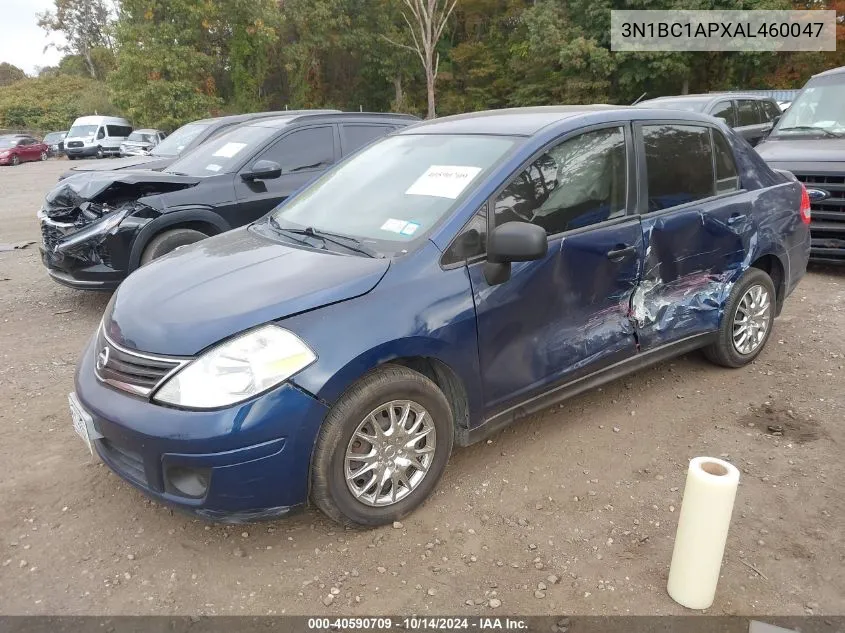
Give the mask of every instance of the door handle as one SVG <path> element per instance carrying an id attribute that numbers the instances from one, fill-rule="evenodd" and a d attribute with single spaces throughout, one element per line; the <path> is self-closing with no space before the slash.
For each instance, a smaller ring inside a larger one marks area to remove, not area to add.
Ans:
<path id="1" fill-rule="evenodd" d="M 733 225 L 746 220 L 746 215 L 742 214 L 735 214 L 737 213 L 731 215 L 727 221 L 728 225 Z"/>
<path id="2" fill-rule="evenodd" d="M 617 262 L 636 253 L 638 247 L 632 246 L 618 245 L 616 248 L 607 252 L 608 259 L 614 262 Z"/>

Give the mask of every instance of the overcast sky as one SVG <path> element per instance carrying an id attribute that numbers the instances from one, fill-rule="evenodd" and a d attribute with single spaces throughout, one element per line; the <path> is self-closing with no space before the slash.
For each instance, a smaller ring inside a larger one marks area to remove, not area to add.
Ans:
<path id="1" fill-rule="evenodd" d="M 0 62 L 8 62 L 22 69 L 28 74 L 34 74 L 36 67 L 56 65 L 63 55 L 51 48 L 44 52 L 44 47 L 51 41 L 61 41 L 54 35 L 49 37 L 38 25 L 36 14 L 54 7 L 53 0 L 0 0 Z"/>

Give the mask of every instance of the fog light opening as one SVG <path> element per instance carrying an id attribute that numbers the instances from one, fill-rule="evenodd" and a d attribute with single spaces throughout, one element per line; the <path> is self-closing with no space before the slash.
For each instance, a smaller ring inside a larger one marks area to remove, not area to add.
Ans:
<path id="1" fill-rule="evenodd" d="M 196 498 L 200 498 L 205 496 L 208 490 L 210 479 L 210 471 L 207 469 L 197 469 L 175 466 L 167 468 L 166 476 L 169 486 L 177 493 L 187 497 Z"/>

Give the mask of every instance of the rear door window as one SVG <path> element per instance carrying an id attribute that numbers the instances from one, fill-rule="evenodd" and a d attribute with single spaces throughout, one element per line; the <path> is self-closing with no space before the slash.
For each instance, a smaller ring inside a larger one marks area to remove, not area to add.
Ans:
<path id="1" fill-rule="evenodd" d="M 773 122 L 782 114 L 779 108 L 774 102 L 765 100 L 760 102 L 767 122 Z"/>
<path id="2" fill-rule="evenodd" d="M 738 120 L 738 127 L 748 126 L 760 124 L 760 116 L 757 110 L 756 103 L 754 100 L 744 99 L 737 100 Z"/>
<path id="3" fill-rule="evenodd" d="M 658 211 L 713 196 L 715 189 L 715 180 L 710 128 L 701 126 L 674 124 L 643 125 L 641 129 L 645 153 L 648 193 L 648 212 Z"/>
<path id="4" fill-rule="evenodd" d="M 347 155 L 361 148 L 390 133 L 394 129 L 392 126 L 378 125 L 354 125 L 350 124 L 341 126 L 342 144 L 343 154 Z"/>
<path id="5" fill-rule="evenodd" d="M 322 169 L 334 163 L 334 135 L 332 126 L 322 126 L 297 130 L 282 138 L 262 153 L 259 159 L 273 161 L 279 164 L 285 173 L 299 172 Z"/>
<path id="6" fill-rule="evenodd" d="M 716 170 L 716 194 L 728 193 L 739 189 L 739 179 L 734 158 L 733 152 L 723 134 L 715 129 L 711 130 L 714 143 L 714 151 Z"/>
<path id="7" fill-rule="evenodd" d="M 722 119 L 728 126 L 732 127 L 736 126 L 736 113 L 732 101 L 724 101 L 716 104 L 711 113 L 712 116 Z"/>

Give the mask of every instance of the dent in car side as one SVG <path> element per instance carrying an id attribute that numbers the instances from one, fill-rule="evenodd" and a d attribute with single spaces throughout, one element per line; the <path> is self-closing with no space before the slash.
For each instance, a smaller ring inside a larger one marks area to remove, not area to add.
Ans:
<path id="1" fill-rule="evenodd" d="M 282 321 L 307 340 L 323 340 L 330 335 L 331 323 L 342 318 L 356 333 L 367 329 L 374 300 L 393 320 L 368 330 L 369 341 L 350 341 L 350 349 L 333 345 L 331 356 L 294 377 L 293 381 L 331 404 L 364 373 L 386 362 L 414 357 L 431 359 L 442 363 L 457 375 L 467 399 L 468 411 L 467 430 L 476 430 L 520 399 L 533 398 L 621 361 L 636 360 L 633 356 L 679 343 L 680 351 L 688 351 L 686 343 L 720 328 L 725 303 L 733 285 L 751 265 L 770 255 L 776 257 L 787 282 L 778 297 L 778 309 L 804 271 L 790 267 L 788 248 L 806 252 L 806 232 L 796 211 L 800 204 L 800 186 L 775 178 L 767 168 L 759 172 L 760 160 L 726 128 L 720 126 L 733 147 L 741 180 L 754 189 L 718 197 L 642 217 L 642 267 L 631 279 L 626 293 L 606 279 L 597 281 L 610 289 L 607 307 L 586 316 L 586 327 L 560 332 L 546 328 L 544 336 L 521 341 L 522 349 L 535 350 L 548 360 L 558 340 L 571 349 L 596 351 L 564 367 L 558 375 L 549 376 L 543 361 L 504 365 L 502 371 L 521 372 L 520 382 L 531 386 L 506 403 L 497 403 L 489 388 L 486 393 L 480 377 L 486 368 L 465 359 L 484 355 L 477 342 L 480 333 L 450 326 L 438 328 L 425 323 L 428 305 L 451 306 L 443 323 L 471 323 L 456 286 L 450 299 L 443 299 L 438 289 L 451 271 L 426 271 L 433 277 L 411 292 L 390 286 L 396 264 L 381 283 L 365 298 L 337 305 L 338 314 L 312 321 L 307 314 Z M 514 313 L 512 322 L 517 331 L 501 332 L 486 342 L 487 347 L 508 345 L 539 306 L 526 302 L 522 314 Z M 515 265 L 512 280 L 486 291 L 487 297 L 519 286 L 520 270 L 536 272 L 544 266 L 542 261 Z M 581 276 L 572 292 L 586 296 L 596 292 L 597 279 Z M 566 265 L 571 268 L 592 250 L 558 244 L 558 249 L 574 251 Z M 402 322 L 402 312 L 390 306 L 400 291 L 412 321 Z M 537 146 L 522 149 L 526 158 L 536 152 Z M 485 437 L 484 433 L 471 433 L 472 442 Z M 357 357 L 353 351 L 363 347 L 370 351 Z M 480 200 L 474 199 L 466 203 L 464 213 Z M 740 222 L 729 222 L 732 216 L 744 216 Z M 389 287 L 392 294 L 376 300 Z M 607 351 L 611 341 L 617 341 L 616 348 Z M 359 307 L 363 310 L 359 319 L 354 316 Z M 702 337 L 694 347 L 708 342 Z M 560 281 L 560 270 L 551 278 Z M 547 259 L 558 255 L 553 249 Z"/>

